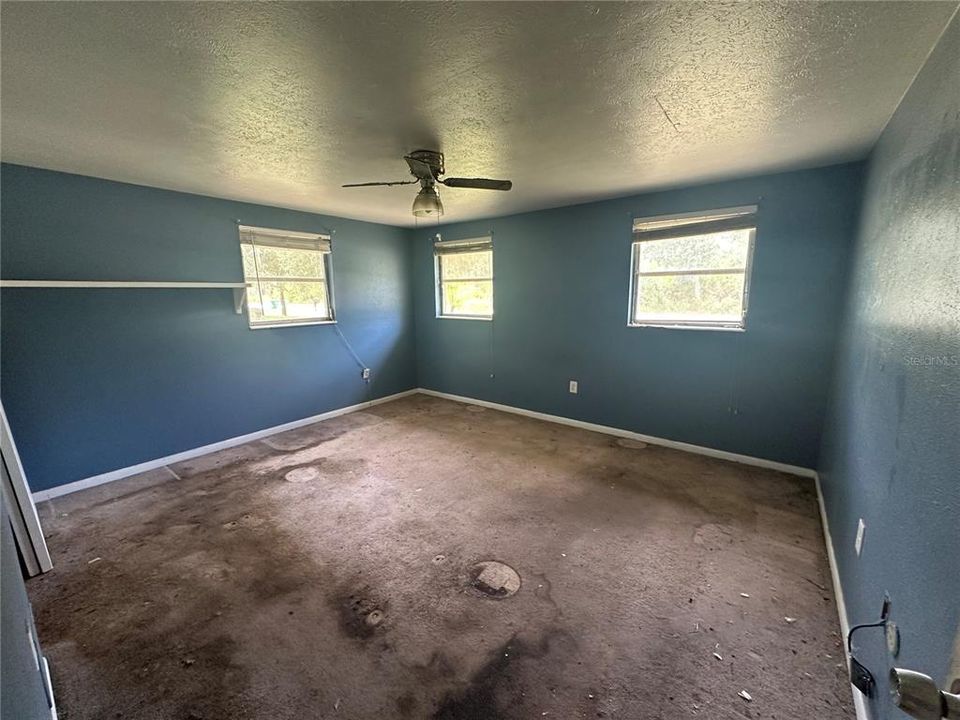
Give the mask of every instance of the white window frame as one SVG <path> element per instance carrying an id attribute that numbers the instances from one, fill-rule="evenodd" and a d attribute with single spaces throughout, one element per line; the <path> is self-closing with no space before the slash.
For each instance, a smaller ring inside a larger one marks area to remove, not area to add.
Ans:
<path id="1" fill-rule="evenodd" d="M 249 310 L 250 302 L 246 302 L 248 325 L 251 330 L 287 327 L 333 324 L 337 323 L 332 273 L 332 242 L 329 234 L 319 233 L 310 233 L 244 225 L 239 225 L 240 245 L 252 245 L 255 249 L 259 241 L 261 245 L 269 244 L 274 247 L 285 247 L 314 250 L 322 255 L 323 278 L 283 278 L 261 277 L 258 270 L 255 278 L 248 277 L 244 266 L 244 274 L 248 295 L 260 292 L 259 282 L 284 281 L 323 282 L 326 292 L 329 317 L 311 317 L 296 319 L 287 318 L 276 320 L 254 320 Z"/>
<path id="2" fill-rule="evenodd" d="M 646 327 L 744 332 L 746 328 L 750 294 L 750 284 L 756 233 L 758 206 L 752 205 L 712 210 L 639 218 L 634 219 L 631 253 L 631 273 L 627 323 L 628 327 Z M 701 318 L 679 321 L 659 322 L 651 320 L 636 320 L 635 309 L 642 276 L 658 276 L 737 274 L 744 274 L 740 321 L 723 321 Z M 729 230 L 749 230 L 750 234 L 746 260 L 744 269 L 734 268 L 699 269 L 644 272 L 639 271 L 641 243 L 653 240 L 675 239 L 722 232 Z"/>
<path id="3" fill-rule="evenodd" d="M 440 319 L 456 319 L 493 321 L 495 298 L 495 289 L 493 267 L 493 248 L 492 235 L 470 239 L 445 241 L 437 240 L 434 245 L 435 285 L 436 317 Z M 482 314 L 452 314 L 443 312 L 443 294 L 442 255 L 475 252 L 489 251 L 491 255 L 491 274 L 489 278 L 472 278 L 463 282 L 491 282 L 491 311 L 490 315 Z"/>

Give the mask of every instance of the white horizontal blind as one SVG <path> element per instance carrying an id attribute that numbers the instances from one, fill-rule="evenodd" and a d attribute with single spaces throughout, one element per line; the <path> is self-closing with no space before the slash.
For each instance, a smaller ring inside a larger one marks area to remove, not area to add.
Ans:
<path id="1" fill-rule="evenodd" d="M 490 236 L 472 239 L 447 241 L 438 241 L 434 243 L 434 249 L 436 254 L 441 254 L 465 252 L 478 252 L 488 250 L 492 250 L 492 238 Z"/>
<path id="2" fill-rule="evenodd" d="M 687 213 L 634 219 L 633 232 L 635 242 L 701 235 L 728 230 L 744 229 L 754 227 L 756 222 L 757 205 L 752 205 L 698 213 Z"/>
<path id="3" fill-rule="evenodd" d="M 239 227 L 241 243 L 260 246 L 310 250 L 326 253 L 331 253 L 331 241 L 329 235 L 288 231 L 241 225 Z"/>

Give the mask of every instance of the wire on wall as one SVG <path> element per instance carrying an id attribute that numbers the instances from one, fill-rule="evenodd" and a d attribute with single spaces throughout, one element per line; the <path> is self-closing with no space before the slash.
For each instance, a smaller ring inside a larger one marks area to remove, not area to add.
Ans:
<path id="1" fill-rule="evenodd" d="M 494 314 L 489 325 L 489 380 L 496 380 L 495 341 L 496 309 L 496 293 L 494 288 Z M 494 234 L 491 229 L 488 233 L 491 240 L 491 246 L 493 246 Z M 491 276 L 495 279 L 496 273 L 491 265 Z M 493 251 L 491 263 L 495 262 L 496 253 Z"/>
<path id="2" fill-rule="evenodd" d="M 344 345 L 355 361 L 362 370 L 366 370 L 368 366 L 362 361 L 342 332 L 338 324 L 334 324 L 334 328 Z"/>

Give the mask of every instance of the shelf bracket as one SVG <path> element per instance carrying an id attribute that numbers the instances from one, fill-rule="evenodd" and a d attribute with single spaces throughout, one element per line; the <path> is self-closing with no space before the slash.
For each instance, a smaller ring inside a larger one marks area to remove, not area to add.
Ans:
<path id="1" fill-rule="evenodd" d="M 239 315 L 243 313 L 244 305 L 246 304 L 247 288 L 243 287 L 244 288 L 234 288 L 233 292 L 234 298 L 235 313 Z"/>

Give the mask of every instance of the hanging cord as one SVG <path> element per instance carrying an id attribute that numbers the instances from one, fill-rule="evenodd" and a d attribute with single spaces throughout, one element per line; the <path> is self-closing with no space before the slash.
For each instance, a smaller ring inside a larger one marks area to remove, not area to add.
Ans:
<path id="1" fill-rule="evenodd" d="M 250 241 L 254 263 L 255 272 L 257 277 L 257 291 L 261 309 L 264 308 L 264 304 L 262 294 L 262 288 L 259 280 L 260 274 L 258 254 L 258 248 L 256 244 L 256 235 L 252 232 L 250 235 Z"/>
<path id="2" fill-rule="evenodd" d="M 340 339 L 354 360 L 363 372 L 364 376 L 363 379 L 365 383 L 369 385 L 370 381 L 370 378 L 366 376 L 369 370 L 368 366 L 363 361 L 355 351 L 350 343 L 345 336 L 340 328 L 339 323 L 335 322 L 333 326 Z M 327 231 L 330 236 L 332 245 L 332 237 L 336 230 L 331 229 Z"/>
<path id="3" fill-rule="evenodd" d="M 489 379 L 496 380 L 495 339 L 495 310 L 490 322 L 489 345 Z M 491 284 L 493 285 L 495 274 L 493 267 L 493 260 L 494 254 L 491 252 Z M 492 230 L 488 232 L 491 239 L 491 247 L 492 249 L 493 231 Z M 494 303 L 496 301 L 494 295 Z"/>
<path id="4" fill-rule="evenodd" d="M 496 376 L 495 361 L 495 352 L 494 325 L 495 321 L 491 318 L 489 325 L 488 363 L 488 380 L 495 380 Z"/>
<path id="5" fill-rule="evenodd" d="M 362 360 L 355 351 L 340 329 L 339 324 L 334 324 L 334 328 L 341 339 L 343 343 L 357 364 L 362 370 L 366 370 L 368 367 Z"/>
<path id="6" fill-rule="evenodd" d="M 732 355 L 732 365 L 729 384 L 728 407 L 728 413 L 732 415 L 739 415 L 740 411 L 739 405 L 740 397 L 739 386 L 740 370 L 742 363 L 742 343 L 736 343 Z"/>

